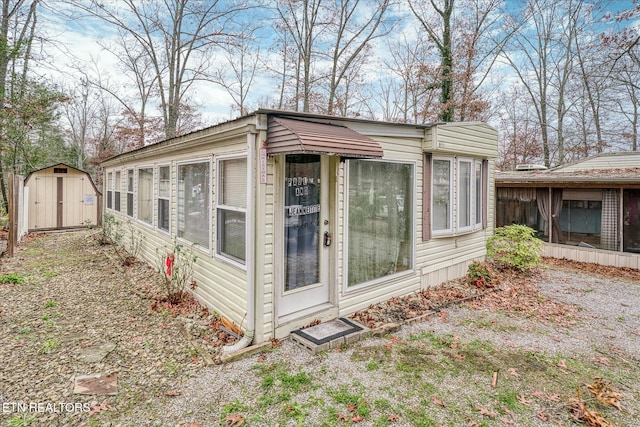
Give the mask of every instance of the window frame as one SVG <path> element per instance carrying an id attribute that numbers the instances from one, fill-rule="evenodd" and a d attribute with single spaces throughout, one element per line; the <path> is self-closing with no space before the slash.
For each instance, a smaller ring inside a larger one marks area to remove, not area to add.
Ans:
<path id="1" fill-rule="evenodd" d="M 416 270 L 416 261 L 417 241 L 416 237 L 417 223 L 417 213 L 415 207 L 417 204 L 417 187 L 416 183 L 417 175 L 417 162 L 409 160 L 381 159 L 348 159 L 345 163 L 344 178 L 344 221 L 343 262 L 344 278 L 342 287 L 345 294 L 349 294 L 380 285 L 404 276 L 414 274 Z M 390 163 L 411 166 L 411 176 L 410 181 L 411 189 L 410 194 L 412 198 L 411 204 L 404 203 L 405 208 L 410 205 L 411 207 L 409 216 L 411 223 L 410 229 L 408 235 L 409 239 L 408 243 L 411 249 L 411 266 L 406 270 L 380 277 L 364 282 L 352 285 L 348 284 L 349 270 L 349 195 L 349 181 L 350 169 L 352 160 L 381 163 Z"/>
<path id="2" fill-rule="evenodd" d="M 114 175 L 114 205 L 113 210 L 117 212 L 121 213 L 121 197 L 122 175 L 122 170 L 116 170 Z"/>
<path id="3" fill-rule="evenodd" d="M 246 153 L 223 155 L 216 156 L 215 167 L 216 165 L 216 197 L 215 204 L 216 222 L 215 229 L 216 233 L 215 240 L 215 257 L 222 259 L 243 269 L 246 269 L 246 262 L 247 252 L 249 249 L 249 245 L 247 241 L 247 207 L 249 203 L 247 190 L 244 208 L 235 206 L 227 205 L 223 203 L 224 198 L 223 171 L 222 163 L 226 161 L 233 160 L 244 159 L 246 163 L 247 173 L 246 178 L 248 186 L 251 185 L 249 173 L 249 163 L 248 154 Z M 243 260 L 226 253 L 222 251 L 222 245 L 221 240 L 224 234 L 221 230 L 222 225 L 220 211 L 222 210 L 229 212 L 237 212 L 244 213 L 245 219 L 244 235 L 245 259 Z"/>
<path id="4" fill-rule="evenodd" d="M 456 220 L 455 224 L 452 224 L 458 233 L 465 233 L 473 230 L 475 225 L 475 211 L 474 207 L 475 201 L 475 197 L 474 180 L 475 176 L 474 159 L 465 157 L 458 157 L 456 162 L 457 166 L 457 181 L 455 185 L 455 189 L 457 193 Z M 468 164 L 469 168 L 468 185 L 468 189 L 466 193 L 467 199 L 467 208 L 465 211 L 468 216 L 467 220 L 469 224 L 461 225 L 463 212 L 462 207 L 463 197 L 465 194 L 462 190 L 463 183 L 462 170 L 463 172 L 462 164 Z"/>
<path id="5" fill-rule="evenodd" d="M 454 180 L 455 174 L 454 170 L 455 160 L 454 156 L 432 156 L 431 173 L 430 179 L 431 193 L 430 207 L 431 213 L 431 235 L 435 237 L 438 236 L 446 236 L 454 234 L 454 221 L 455 217 L 453 213 L 454 211 L 454 196 L 455 184 Z M 449 201 L 448 199 L 449 206 L 448 221 L 449 227 L 445 229 L 434 229 L 434 222 L 433 218 L 434 210 L 433 206 L 434 196 L 434 178 L 433 174 L 435 169 L 433 165 L 437 161 L 447 161 L 449 164 Z"/>
<path id="6" fill-rule="evenodd" d="M 105 185 L 106 183 L 106 193 L 107 197 L 106 204 L 106 210 L 113 210 L 114 188 L 114 175 L 113 171 L 107 171 L 106 174 Z"/>
<path id="7" fill-rule="evenodd" d="M 149 226 L 153 226 L 154 218 L 153 210 L 155 189 L 154 187 L 155 185 L 154 167 L 147 165 L 141 165 L 136 167 L 134 174 L 135 184 L 134 207 L 135 217 L 137 221 L 141 223 Z M 150 213 L 150 222 L 140 217 L 140 205 L 141 200 L 140 189 L 140 172 L 143 170 L 151 170 L 151 185 L 152 187 L 149 195 L 150 199 L 151 206 Z"/>
<path id="8" fill-rule="evenodd" d="M 172 171 L 171 164 L 159 164 L 157 167 L 157 176 L 155 180 L 156 189 L 155 194 L 156 210 L 155 210 L 157 217 L 155 224 L 156 229 L 164 233 L 171 234 L 172 224 L 171 206 L 172 198 Z M 169 168 L 168 182 L 169 188 L 167 197 L 161 197 L 160 192 L 161 168 Z M 167 228 L 165 229 L 160 226 L 160 200 L 166 200 L 168 204 L 168 214 Z"/>
<path id="9" fill-rule="evenodd" d="M 207 204 L 206 215 L 208 223 L 208 228 L 207 233 L 208 237 L 207 241 L 208 247 L 203 246 L 197 242 L 193 242 L 183 237 L 179 236 L 179 231 L 178 223 L 180 219 L 179 210 L 178 199 L 176 200 L 175 231 L 175 235 L 176 239 L 184 243 L 193 245 L 196 249 L 211 255 L 213 246 L 212 237 L 212 227 L 213 223 L 212 218 L 212 207 L 213 203 L 212 198 L 212 181 L 213 177 L 212 164 L 212 157 L 199 157 L 201 158 L 187 159 L 176 163 L 176 184 L 179 184 L 180 176 L 180 168 L 185 166 L 206 163 L 208 167 L 208 195 L 209 203 Z M 178 198 L 178 188 L 176 188 L 176 198 Z"/>
<path id="10" fill-rule="evenodd" d="M 133 218 L 135 214 L 135 186 L 136 176 L 134 168 L 127 168 L 126 181 L 126 215 Z M 129 209 L 131 206 L 131 210 Z"/>
<path id="11" fill-rule="evenodd" d="M 484 229 L 485 212 L 484 211 L 486 191 L 484 187 L 484 176 L 485 172 L 484 169 L 485 165 L 483 159 L 474 159 L 474 164 L 475 168 L 473 172 L 473 177 L 475 193 L 474 195 L 475 205 L 475 213 L 472 218 L 473 230 Z"/>

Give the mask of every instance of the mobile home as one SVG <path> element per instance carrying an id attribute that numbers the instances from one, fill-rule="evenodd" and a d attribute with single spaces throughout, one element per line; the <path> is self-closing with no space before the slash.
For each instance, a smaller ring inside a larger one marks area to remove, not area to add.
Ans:
<path id="1" fill-rule="evenodd" d="M 484 259 L 486 238 L 493 232 L 493 170 L 497 149 L 497 132 L 484 123 L 403 124 L 270 110 L 259 110 L 244 117 L 113 157 L 104 162 L 104 211 L 131 222 L 145 236 L 140 255 L 153 264 L 157 259 L 156 249 L 177 241 L 194 246 L 198 258 L 194 269 L 195 297 L 210 309 L 241 325 L 247 341 L 257 343 L 284 336 L 314 320 L 324 321 L 343 316 L 392 297 L 408 294 L 465 275 L 470 262 Z"/>

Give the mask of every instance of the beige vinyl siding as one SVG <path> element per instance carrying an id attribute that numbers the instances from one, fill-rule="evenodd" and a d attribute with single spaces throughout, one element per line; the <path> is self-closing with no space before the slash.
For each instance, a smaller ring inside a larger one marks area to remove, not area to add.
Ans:
<path id="1" fill-rule="evenodd" d="M 126 169 L 153 166 L 154 174 L 153 227 L 138 221 L 132 221 L 133 226 L 144 236 L 140 256 L 156 271 L 167 250 L 171 250 L 176 235 L 177 207 L 177 168 L 179 164 L 206 161 L 210 164 L 210 234 L 211 248 L 206 249 L 195 246 L 194 250 L 197 260 L 194 266 L 193 277 L 197 285 L 196 289 L 192 292 L 197 299 L 211 310 L 221 313 L 237 324 L 241 323 L 247 312 L 247 270 L 215 256 L 215 196 L 217 189 L 215 156 L 229 154 L 246 155 L 247 141 L 245 128 L 230 127 L 231 134 L 215 135 L 222 139 L 218 140 L 213 136 L 205 140 L 199 138 L 191 140 L 187 136 L 181 138 L 183 145 L 167 144 L 163 150 L 148 150 L 129 156 L 125 154 L 121 158 L 105 162 L 108 171 L 122 170 L 121 176 L 126 177 Z M 171 165 L 170 227 L 171 235 L 157 228 L 157 192 L 155 188 L 159 166 Z M 129 219 L 126 215 L 126 205 L 121 203 L 121 212 L 109 211 L 124 223 Z M 177 243 L 189 246 L 189 242 L 178 238 Z M 125 244 L 129 245 L 128 235 L 125 239 Z M 125 182 L 120 187 L 126 189 Z M 122 194 L 123 202 L 127 200 Z"/>
<path id="2" fill-rule="evenodd" d="M 427 241 L 422 241 L 423 165 L 422 139 L 417 137 L 417 133 L 412 133 L 413 138 L 402 138 L 376 135 L 358 128 L 382 144 L 384 152 L 384 160 L 415 161 L 414 215 L 415 262 L 413 271 L 399 274 L 395 277 L 381 283 L 351 291 L 345 291 L 345 264 L 346 260 L 344 234 L 346 221 L 345 214 L 346 189 L 345 184 L 345 164 L 341 162 L 338 174 L 338 188 L 339 194 L 337 242 L 338 248 L 338 302 L 340 315 L 347 315 L 368 306 L 373 302 L 383 301 L 395 296 L 406 295 L 465 275 L 469 264 L 476 260 L 483 260 L 486 254 L 486 238 L 492 233 L 493 213 L 494 205 L 491 201 L 493 196 L 493 171 L 496 146 L 495 131 L 490 127 L 483 125 L 468 125 L 466 136 L 461 140 L 464 142 L 452 156 L 475 158 L 479 159 L 489 157 L 488 184 L 486 190 L 488 199 L 487 228 L 467 232 L 454 236 L 444 236 L 431 239 Z M 457 192 L 453 194 L 454 206 L 454 215 L 457 215 Z M 430 133 L 433 128 L 425 130 Z M 493 142 L 488 139 L 492 136 Z M 483 139 L 478 141 L 473 138 Z"/>
<path id="3" fill-rule="evenodd" d="M 420 263 L 416 255 L 418 243 L 420 241 L 422 216 L 420 207 L 422 202 L 422 140 L 417 138 L 418 133 L 411 133 L 412 138 L 401 138 L 377 135 L 368 135 L 380 143 L 383 148 L 384 154 L 382 161 L 395 161 L 404 162 L 413 165 L 414 182 L 413 187 L 413 214 L 412 221 L 414 225 L 413 232 L 414 251 L 413 255 L 414 261 L 413 270 L 399 273 L 394 277 L 380 282 L 362 286 L 355 289 L 346 289 L 346 261 L 347 255 L 345 251 L 347 243 L 344 237 L 345 228 L 347 223 L 346 212 L 347 191 L 346 184 L 346 166 L 344 161 L 340 163 L 338 178 L 338 240 L 333 242 L 338 243 L 338 298 L 339 312 L 341 316 L 349 314 L 368 306 L 373 302 L 383 301 L 394 296 L 404 295 L 420 289 Z"/>
<path id="4" fill-rule="evenodd" d="M 435 154 L 438 153 L 448 153 L 460 156 L 474 156 L 495 158 L 497 154 L 496 149 L 497 131 L 490 126 L 482 123 L 449 123 L 439 125 L 428 130 L 427 136 L 424 146 L 425 151 L 431 151 Z"/>
<path id="5" fill-rule="evenodd" d="M 274 273 L 276 257 L 274 255 L 274 215 L 277 208 L 274 205 L 275 198 L 274 157 L 267 157 L 267 184 L 258 184 L 256 198 L 256 209 L 265 209 L 255 216 L 256 226 L 256 238 L 255 245 L 256 257 L 255 261 L 256 269 L 255 273 L 256 281 L 256 324 L 255 339 L 259 342 L 264 341 L 273 336 L 273 328 L 275 316 L 275 293 Z M 263 140 L 267 136 L 262 134 L 258 140 Z M 248 250 L 255 250 L 251 246 Z M 255 167 L 260 168 L 259 163 Z M 257 177 L 259 182 L 259 173 Z"/>

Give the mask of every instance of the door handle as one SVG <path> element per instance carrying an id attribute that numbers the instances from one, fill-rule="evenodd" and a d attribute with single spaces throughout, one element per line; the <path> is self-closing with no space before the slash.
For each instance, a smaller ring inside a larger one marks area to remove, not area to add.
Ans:
<path id="1" fill-rule="evenodd" d="M 323 244 L 325 247 L 329 247 L 331 245 L 332 239 L 332 238 L 331 234 L 327 231 L 325 231 L 324 234 L 324 239 Z"/>

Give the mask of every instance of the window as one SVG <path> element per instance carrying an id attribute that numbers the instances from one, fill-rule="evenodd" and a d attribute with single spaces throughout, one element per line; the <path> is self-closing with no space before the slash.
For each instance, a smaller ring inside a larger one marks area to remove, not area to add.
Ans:
<path id="1" fill-rule="evenodd" d="M 452 187 L 453 183 L 452 176 L 453 171 L 451 159 L 443 159 L 433 158 L 432 175 L 432 229 L 434 234 L 439 234 L 450 233 L 453 231 L 452 226 Z"/>
<path id="2" fill-rule="evenodd" d="M 170 166 L 160 166 L 158 169 L 158 221 L 157 225 L 159 229 L 164 231 L 169 232 L 170 216 L 170 195 L 171 191 L 170 170 Z"/>
<path id="3" fill-rule="evenodd" d="M 218 161 L 217 236 L 217 253 L 228 257 L 243 264 L 246 258 L 245 238 L 246 232 L 247 181 L 247 158 L 234 158 L 232 159 L 222 159 Z"/>
<path id="4" fill-rule="evenodd" d="M 195 163 L 184 164 L 178 165 L 177 212 L 177 236 L 199 245 L 205 248 L 209 249 L 210 233 L 210 165 L 208 161 Z"/>
<path id="5" fill-rule="evenodd" d="M 107 201 L 106 201 L 108 210 L 113 208 L 113 173 L 108 171 L 106 180 L 107 196 Z"/>
<path id="6" fill-rule="evenodd" d="M 114 209 L 119 212 L 121 211 L 121 173 L 120 171 L 116 171 L 115 176 L 115 183 L 114 204 Z"/>
<path id="7" fill-rule="evenodd" d="M 126 211 L 127 215 L 132 217 L 133 215 L 134 185 L 134 170 L 130 168 L 127 172 L 127 200 Z"/>
<path id="8" fill-rule="evenodd" d="M 475 225 L 478 229 L 483 227 L 483 209 L 484 205 L 483 202 L 484 195 L 483 186 L 484 179 L 483 178 L 484 173 L 483 168 L 483 162 L 477 159 L 475 162 Z"/>
<path id="9" fill-rule="evenodd" d="M 137 218 L 142 221 L 148 224 L 152 224 L 153 218 L 153 168 L 140 168 L 138 171 L 138 180 L 137 195 L 138 203 Z"/>
<path id="10" fill-rule="evenodd" d="M 414 166 L 409 164 L 360 160 L 348 160 L 348 203 L 347 210 L 348 220 L 347 239 L 348 245 L 347 268 L 347 286 L 351 287 L 405 271 L 413 269 L 413 198 Z"/>
<path id="11" fill-rule="evenodd" d="M 471 229 L 471 212 L 472 174 L 472 162 L 469 160 L 461 160 L 458 161 L 458 204 L 457 208 L 458 216 L 458 231 L 466 231 Z"/>

